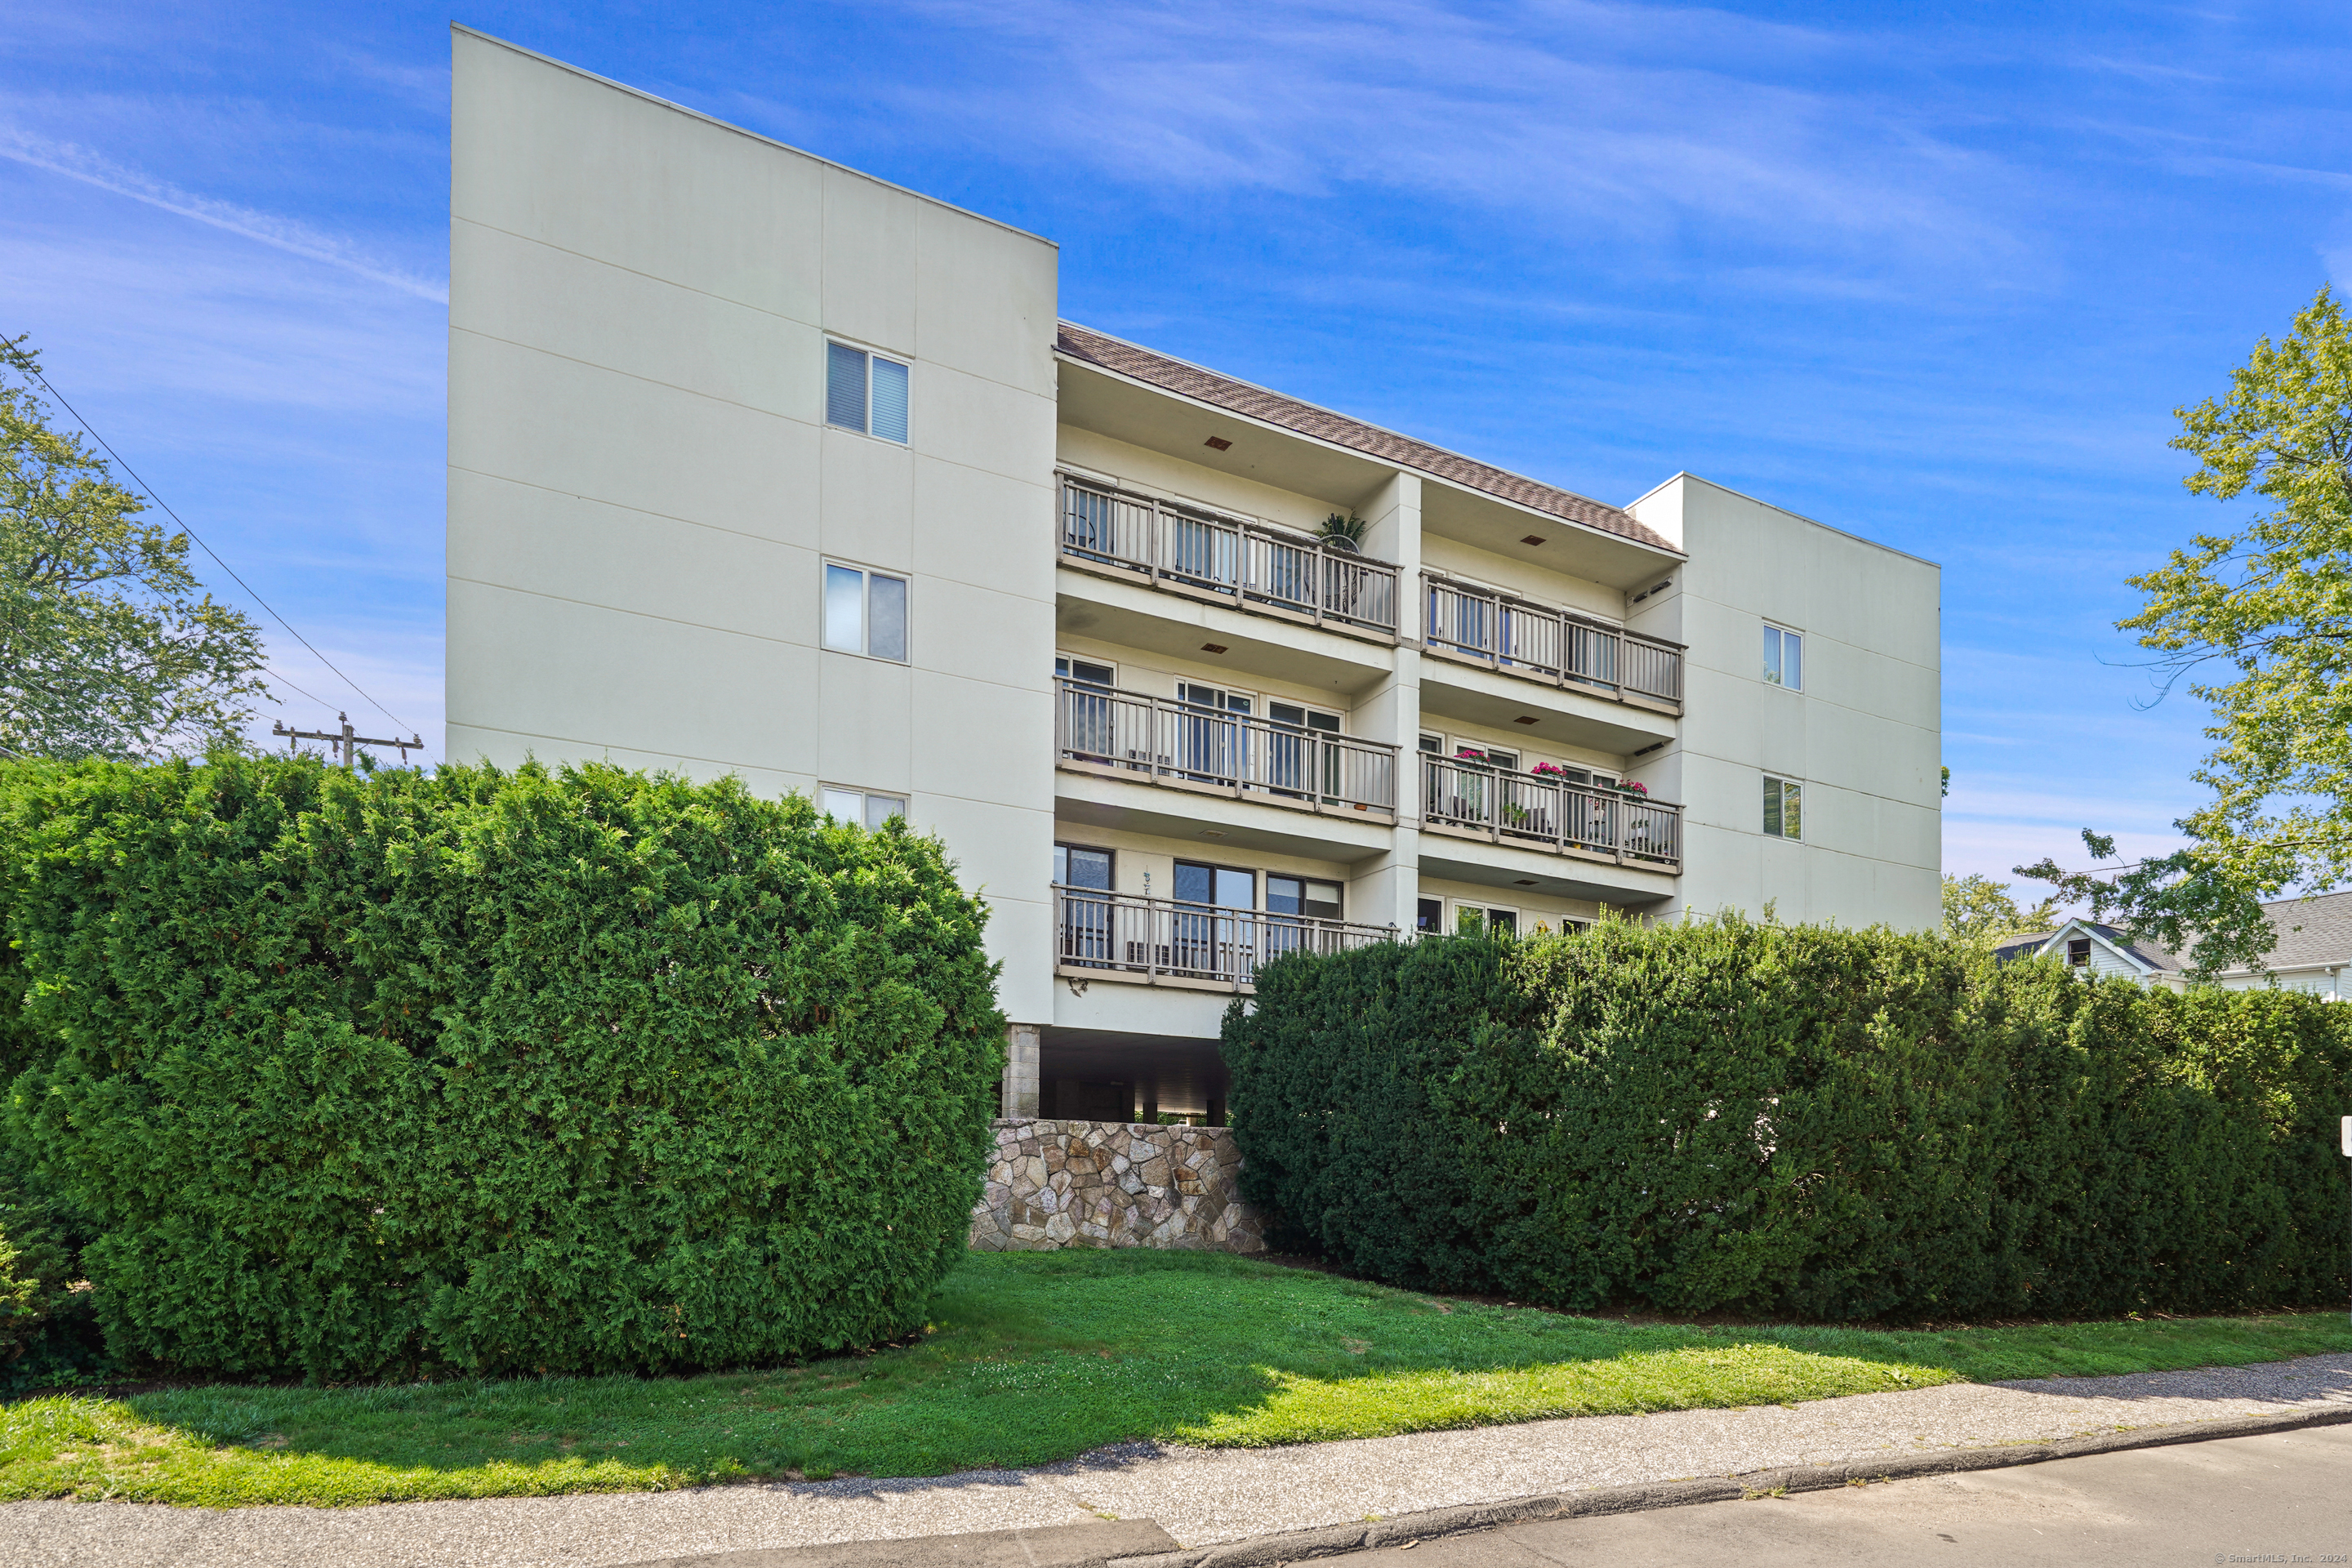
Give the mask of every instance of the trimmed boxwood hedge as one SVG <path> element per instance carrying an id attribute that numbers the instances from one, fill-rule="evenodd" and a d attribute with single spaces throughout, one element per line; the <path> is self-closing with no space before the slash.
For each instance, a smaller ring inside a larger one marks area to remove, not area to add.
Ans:
<path id="1" fill-rule="evenodd" d="M 1460 936 L 1282 959 L 1259 971 L 1255 1002 L 1230 1009 L 1223 1038 L 1245 1196 L 1274 1210 L 1280 1237 L 1376 1279 L 1590 1310 L 1612 1303 L 1839 1320 L 2091 1315 L 2340 1303 L 2347 1294 L 2346 1184 L 2335 1120 L 2352 1110 L 2352 1008 L 2280 990 L 2175 992 L 2074 975 L 2052 962 L 2005 964 L 1937 937 L 1723 921 L 1651 928 L 1622 922 L 1527 942 Z"/>
<path id="2" fill-rule="evenodd" d="M 16 951 L 0 984 L 0 1040 L 16 1058 L 6 1133 L 42 1182 L 90 1219 L 81 1259 L 111 1351 L 184 1368 L 345 1379 L 438 1365 L 479 1372 L 651 1370 L 765 1363 L 886 1341 L 917 1329 L 979 1197 L 1003 1043 L 979 901 L 960 889 L 935 839 L 824 824 L 805 800 L 759 801 L 732 780 L 705 785 L 599 766 L 351 773 L 308 760 L 222 757 L 203 765 L 22 764 L 0 771 L 0 931 Z"/>

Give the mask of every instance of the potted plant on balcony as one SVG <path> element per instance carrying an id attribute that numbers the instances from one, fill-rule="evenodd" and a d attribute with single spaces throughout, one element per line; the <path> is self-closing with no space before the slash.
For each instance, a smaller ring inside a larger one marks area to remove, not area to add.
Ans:
<path id="1" fill-rule="evenodd" d="M 1615 787 L 1622 793 L 1638 799 L 1646 800 L 1648 792 L 1645 784 L 1638 781 L 1629 780 L 1619 780 Z"/>
<path id="2" fill-rule="evenodd" d="M 1559 764 L 1549 762 L 1538 762 L 1529 770 L 1531 774 L 1563 783 L 1567 782 L 1567 770 Z"/>
<path id="3" fill-rule="evenodd" d="M 1319 531 L 1319 536 L 1327 547 L 1350 554 L 1361 553 L 1362 540 L 1369 525 L 1352 510 L 1344 515 L 1335 512 L 1328 515 Z"/>

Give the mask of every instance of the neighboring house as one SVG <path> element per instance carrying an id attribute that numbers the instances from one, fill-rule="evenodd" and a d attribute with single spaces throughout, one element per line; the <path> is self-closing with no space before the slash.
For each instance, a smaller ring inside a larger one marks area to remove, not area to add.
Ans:
<path id="1" fill-rule="evenodd" d="M 2352 970 L 2352 891 L 2277 901 L 2262 906 L 2277 939 L 2263 971 L 2242 969 L 2222 972 L 2213 982 L 2228 989 L 2275 987 L 2309 992 L 2332 1001 L 2347 1000 L 2347 970 Z M 2011 939 L 1996 949 L 1997 957 L 2049 956 L 2100 974 L 2124 974 L 2175 988 L 2185 988 L 2187 955 L 2129 943 L 2113 928 L 2074 919 L 2054 931 Z"/>
<path id="2" fill-rule="evenodd" d="M 2262 906 L 2277 939 L 2261 971 L 2229 970 L 2217 976 L 2217 983 L 2231 989 L 2244 989 L 2269 985 L 2316 994 L 2331 1001 L 2346 1000 L 2351 982 L 2345 972 L 2352 967 L 2352 891 L 2270 902 Z"/>
<path id="3" fill-rule="evenodd" d="M 2012 937 L 1995 948 L 1995 958 L 2004 962 L 2021 958 L 2049 957 L 2092 974 L 2169 983 L 2177 979 L 2169 955 L 2158 949 L 2152 952 L 2131 944 L 2116 928 L 2074 918 L 2054 930 Z"/>
<path id="4" fill-rule="evenodd" d="M 1012 1034 L 1007 1109 L 1111 1117 L 1223 1110 L 1220 1015 L 1265 956 L 1478 924 L 1560 929 L 1615 909 L 1649 916 L 1774 907 L 1782 920 L 1932 930 L 1940 921 L 1938 568 L 1687 474 L 1613 507 L 1057 319 L 1054 244 L 460 28 L 455 31 L 448 502 L 448 752 L 506 763 L 599 758 L 808 793 L 838 816 L 938 832 L 987 900 Z M 1355 550 L 1318 538 L 1333 513 L 1366 521 Z"/>

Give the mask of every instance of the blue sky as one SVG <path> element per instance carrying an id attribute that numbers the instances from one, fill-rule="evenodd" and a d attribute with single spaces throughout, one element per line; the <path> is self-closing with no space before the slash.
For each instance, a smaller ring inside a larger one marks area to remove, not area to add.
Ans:
<path id="1" fill-rule="evenodd" d="M 2000 874 L 2099 825 L 2144 853 L 2192 803 L 2202 709 L 2179 695 L 2159 704 L 2114 623 L 2136 604 L 2123 578 L 2237 513 L 2182 491 L 2171 409 L 2204 396 L 2329 279 L 2352 279 L 2352 10 L 2335 5 L 1812 5 L 1103 4 L 473 5 L 465 23 L 1058 240 L 1065 315 L 1617 503 L 1684 468 L 1944 563 L 1948 869 Z M 440 741 L 448 9 L 397 5 L 19 4 L 0 43 L 0 332 L 31 331 L 54 383 L 240 574 L 399 721 Z M 387 720 L 272 626 L 288 721 Z"/>

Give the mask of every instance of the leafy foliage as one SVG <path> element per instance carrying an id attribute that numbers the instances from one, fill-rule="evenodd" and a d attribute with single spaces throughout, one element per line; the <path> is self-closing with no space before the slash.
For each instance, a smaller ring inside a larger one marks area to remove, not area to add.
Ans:
<path id="1" fill-rule="evenodd" d="M 982 1176 L 1002 1046 L 980 904 L 959 889 L 936 840 L 824 824 L 806 801 L 759 802 L 731 780 L 703 785 L 599 766 L 350 773 L 305 759 L 223 756 L 205 765 L 45 764 L 0 776 L 0 912 L 23 960 L 23 1021 L 47 1047 L 11 1087 L 8 1130 L 44 1183 L 94 1217 L 82 1259 L 110 1349 L 179 1367 L 345 1378 L 437 1364 L 479 1371 L 637 1370 L 767 1363 L 887 1340 L 910 1331 L 962 1243 Z"/>
<path id="2" fill-rule="evenodd" d="M 250 618 L 205 596 L 187 565 L 189 538 L 136 521 L 145 503 L 112 480 L 108 463 L 76 437 L 51 429 L 48 408 L 31 391 L 37 357 L 18 340 L 0 340 L 0 367 L 16 379 L 0 379 L 0 755 L 152 757 L 235 740 L 266 689 L 255 674 L 263 662 L 260 633 Z"/>
<path id="3" fill-rule="evenodd" d="M 1942 931 L 1946 936 L 1959 942 L 1990 947 L 2008 936 L 2047 930 L 2058 921 L 2060 901 L 2054 895 L 2028 909 L 2021 909 L 2007 888 L 1979 873 L 1958 878 L 1947 873 L 1942 877 Z"/>
<path id="4" fill-rule="evenodd" d="M 1247 1197 L 1273 1207 L 1300 1239 L 1351 1270 L 1398 1285 L 1495 1293 L 1578 1309 L 1631 1299 L 1675 1313 L 1728 1310 L 1845 1320 L 2193 1311 L 2339 1300 L 2347 1289 L 2333 1119 L 2352 1109 L 2352 1012 L 2289 992 L 2153 991 L 2128 981 L 2084 982 L 2053 962 L 1994 964 L 1986 952 L 1932 937 L 1725 921 L 1655 929 L 1613 921 L 1577 935 L 1508 943 L 1459 937 L 1279 961 L 1260 970 L 1255 1008 L 1230 1010 L 1223 1040 Z"/>
<path id="5" fill-rule="evenodd" d="M 2187 489 L 2225 502 L 2252 491 L 2275 506 L 2231 534 L 2200 535 L 2159 569 L 2129 579 L 2146 596 L 2145 608 L 2118 626 L 2137 632 L 2170 677 L 2213 707 L 2212 751 L 2193 776 L 2214 792 L 2210 802 L 2176 825 L 2191 841 L 2185 848 L 2110 874 L 2069 873 L 2047 859 L 2019 873 L 2053 881 L 2130 932 L 2191 953 L 2198 973 L 2259 965 L 2276 938 L 2259 904 L 2294 887 L 2319 893 L 2352 879 L 2352 321 L 2326 286 L 2279 343 L 2263 338 L 2223 396 L 2177 411 L 2184 430 L 2170 444 L 2200 459 Z M 2085 844 L 2095 860 L 2114 858 L 2112 840 L 2086 830 Z"/>
<path id="6" fill-rule="evenodd" d="M 1345 514 L 1334 512 L 1328 516 L 1318 531 L 1323 540 L 1343 543 L 1351 550 L 1360 550 L 1369 528 L 1368 522 L 1351 510 Z"/>
<path id="7" fill-rule="evenodd" d="M 90 1294 L 79 1267 L 79 1239 L 61 1204 L 37 1195 L 8 1160 L 0 1159 L 0 1391 L 58 1381 L 103 1359 L 92 1320 Z"/>

